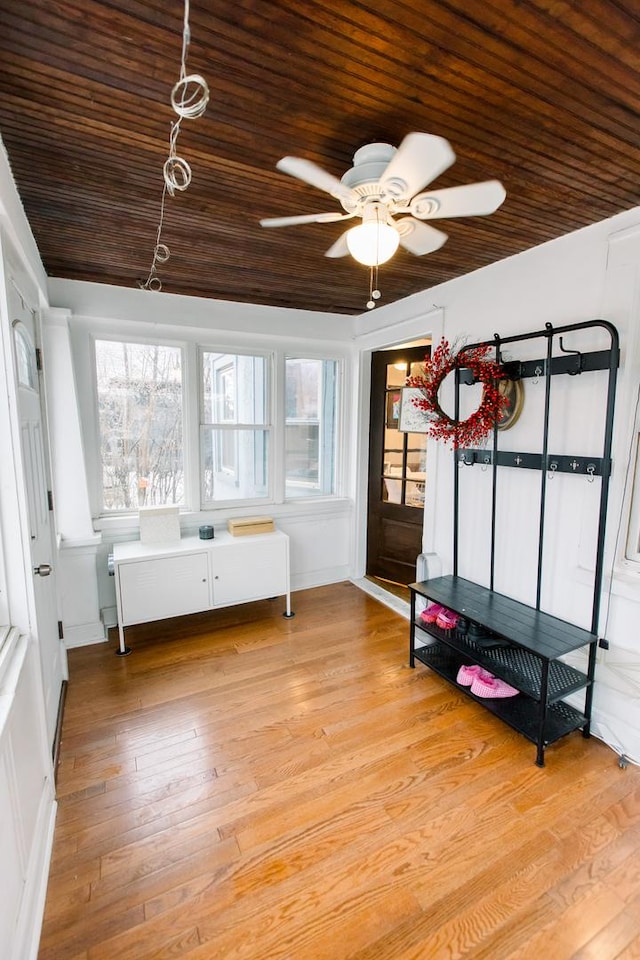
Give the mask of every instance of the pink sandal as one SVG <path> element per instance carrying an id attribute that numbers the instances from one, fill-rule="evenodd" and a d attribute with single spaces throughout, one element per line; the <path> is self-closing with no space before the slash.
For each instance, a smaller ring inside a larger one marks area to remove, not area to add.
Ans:
<path id="1" fill-rule="evenodd" d="M 459 685 L 466 686 L 471 686 L 476 679 L 485 680 L 493 679 L 493 675 L 478 665 L 462 665 L 459 670 L 457 676 L 456 681 Z"/>
<path id="2" fill-rule="evenodd" d="M 435 623 L 438 617 L 446 609 L 439 604 L 434 604 L 424 609 L 420 614 L 420 619 L 426 623 Z"/>
<path id="3" fill-rule="evenodd" d="M 471 686 L 471 693 L 480 698 L 505 698 L 517 695 L 520 691 L 498 678 L 489 676 L 485 678 L 477 677 L 473 682 Z"/>
<path id="4" fill-rule="evenodd" d="M 437 626 L 444 630 L 448 630 L 452 629 L 457 625 L 459 618 L 457 614 L 445 608 L 438 615 L 436 621 Z"/>

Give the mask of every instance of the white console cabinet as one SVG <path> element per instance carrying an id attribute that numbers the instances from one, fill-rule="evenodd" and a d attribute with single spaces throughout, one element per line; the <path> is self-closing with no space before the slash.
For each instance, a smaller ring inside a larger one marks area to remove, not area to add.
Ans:
<path id="1" fill-rule="evenodd" d="M 289 539 L 281 530 L 267 533 L 237 538 L 224 531 L 210 541 L 188 536 L 173 544 L 147 544 L 137 541 L 114 545 L 113 557 L 121 655 L 127 653 L 124 637 L 124 628 L 129 625 L 189 614 L 277 596 L 286 596 L 286 617 L 292 616 L 290 601 Z"/>

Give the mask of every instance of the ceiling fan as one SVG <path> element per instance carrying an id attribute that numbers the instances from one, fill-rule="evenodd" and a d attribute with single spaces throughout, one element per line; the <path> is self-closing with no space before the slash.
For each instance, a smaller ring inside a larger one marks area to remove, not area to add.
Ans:
<path id="1" fill-rule="evenodd" d="M 353 166 L 339 179 L 312 162 L 288 155 L 277 162 L 277 169 L 328 193 L 340 201 L 344 211 L 264 219 L 259 222 L 264 227 L 278 227 L 310 223 L 326 223 L 361 218 L 362 224 L 345 232 L 324 254 L 328 257 L 340 257 L 350 254 L 367 266 L 376 267 L 390 258 L 400 245 L 414 255 L 421 256 L 435 251 L 445 243 L 448 235 L 422 222 L 426 220 L 491 214 L 501 205 L 507 194 L 500 181 L 492 180 L 425 192 L 419 192 L 456 161 L 455 155 L 448 141 L 436 135 L 414 132 L 406 136 L 398 148 L 386 143 L 372 143 L 359 148 L 354 155 Z"/>

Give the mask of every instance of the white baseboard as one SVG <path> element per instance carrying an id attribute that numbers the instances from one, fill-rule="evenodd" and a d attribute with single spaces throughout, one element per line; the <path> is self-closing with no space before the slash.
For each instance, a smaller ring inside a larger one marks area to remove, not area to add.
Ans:
<path id="1" fill-rule="evenodd" d="M 39 818 L 41 822 L 35 841 L 25 885 L 12 953 L 8 960 L 37 960 L 43 920 L 57 809 L 57 801 L 51 800 Z"/>
<path id="2" fill-rule="evenodd" d="M 394 611 L 408 620 L 410 617 L 410 604 L 393 594 L 385 590 L 380 586 L 365 578 L 360 579 L 352 579 L 352 583 L 365 592 L 374 597 Z"/>
<path id="3" fill-rule="evenodd" d="M 103 642 L 106 642 L 107 638 L 104 624 L 100 620 L 88 623 L 68 626 L 64 624 L 64 640 L 66 648 L 70 649 Z"/>

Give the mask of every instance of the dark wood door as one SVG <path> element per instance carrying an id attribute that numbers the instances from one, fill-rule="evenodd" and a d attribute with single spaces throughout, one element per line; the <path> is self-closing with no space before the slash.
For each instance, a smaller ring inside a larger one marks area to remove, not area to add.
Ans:
<path id="1" fill-rule="evenodd" d="M 416 578 L 416 560 L 422 549 L 423 520 L 426 482 L 426 433 L 401 433 L 399 419 L 402 388 L 408 375 L 421 373 L 421 365 L 429 351 L 429 346 L 421 345 L 416 347 L 376 352 L 372 358 L 368 511 L 367 574 L 403 584 L 414 582 Z"/>

